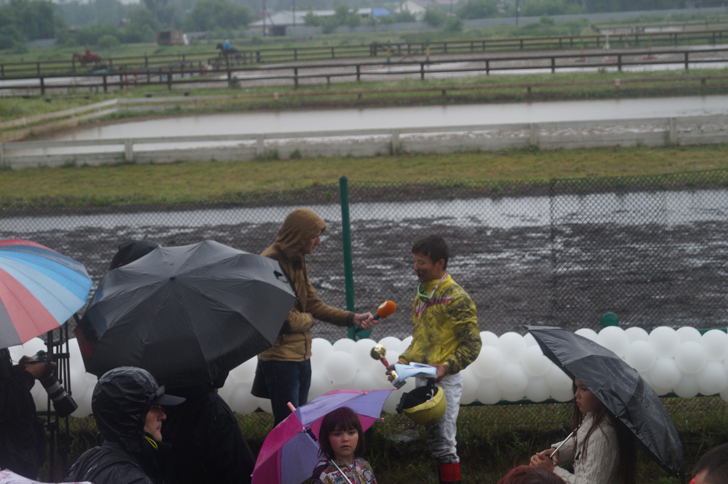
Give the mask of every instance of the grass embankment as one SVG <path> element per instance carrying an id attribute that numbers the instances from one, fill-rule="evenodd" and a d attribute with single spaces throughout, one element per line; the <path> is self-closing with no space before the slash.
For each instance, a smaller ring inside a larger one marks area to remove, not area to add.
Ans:
<path id="1" fill-rule="evenodd" d="M 493 484 L 515 465 L 525 464 L 533 453 L 549 447 L 551 443 L 562 440 L 569 432 L 569 425 L 573 403 L 555 404 L 481 406 L 462 407 L 458 421 L 458 452 L 461 458 L 464 484 Z M 376 423 L 367 437 L 367 459 L 372 465 L 380 484 L 422 483 L 437 484 L 437 468 L 429 456 L 424 429 L 401 415 L 385 415 L 383 421 Z M 687 475 L 701 455 L 715 446 L 728 441 L 728 415 L 725 411 L 726 403 L 718 397 L 688 399 L 672 398 L 663 399 L 683 443 Z M 273 415 L 259 412 L 248 415 L 238 415 L 238 421 L 253 452 L 256 456 L 273 424 Z M 93 417 L 82 419 L 72 419 L 71 462 L 86 449 L 99 443 Z M 668 477 L 664 471 L 640 452 L 636 482 L 643 484 L 680 484 L 678 479 Z M 48 474 L 46 468 L 41 471 L 41 478 Z"/>
<path id="2" fill-rule="evenodd" d="M 292 192 L 322 185 L 335 185 L 340 176 L 347 176 L 351 182 L 368 182 L 395 185 L 417 181 L 435 183 L 445 180 L 466 182 L 487 180 L 518 181 L 540 185 L 551 179 L 651 175 L 728 168 L 728 144 L 693 147 L 657 148 L 617 148 L 551 151 L 519 150 L 441 155 L 412 154 L 397 156 L 382 156 L 364 160 L 351 158 L 325 158 L 279 161 L 257 161 L 238 163 L 218 161 L 204 164 L 188 162 L 166 165 L 121 164 L 114 166 L 93 167 L 41 168 L 2 171 L 0 178 L 0 205 L 4 210 L 41 207 L 90 206 L 190 203 L 246 203 L 263 194 Z"/>

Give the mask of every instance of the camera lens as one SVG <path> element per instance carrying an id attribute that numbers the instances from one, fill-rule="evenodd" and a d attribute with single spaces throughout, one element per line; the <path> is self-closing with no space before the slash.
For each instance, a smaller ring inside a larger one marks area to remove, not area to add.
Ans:
<path id="1" fill-rule="evenodd" d="M 59 417 L 67 417 L 78 408 L 77 404 L 64 388 L 53 374 L 43 379 L 39 380 L 48 394 Z"/>

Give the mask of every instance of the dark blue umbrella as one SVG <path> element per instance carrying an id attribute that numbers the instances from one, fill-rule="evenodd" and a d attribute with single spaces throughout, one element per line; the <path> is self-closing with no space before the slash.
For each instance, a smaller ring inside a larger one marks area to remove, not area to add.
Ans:
<path id="1" fill-rule="evenodd" d="M 526 326 L 541 348 L 545 355 L 573 379 L 577 378 L 634 434 L 639 445 L 649 456 L 669 473 L 683 480 L 684 472 L 684 456 L 681 442 L 668 413 L 658 396 L 636 371 L 614 353 L 599 344 L 565 329 L 557 327 Z"/>

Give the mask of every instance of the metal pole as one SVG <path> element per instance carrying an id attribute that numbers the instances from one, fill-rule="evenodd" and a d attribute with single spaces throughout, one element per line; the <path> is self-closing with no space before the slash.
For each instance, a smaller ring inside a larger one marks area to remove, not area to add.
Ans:
<path id="1" fill-rule="evenodd" d="M 351 232 L 349 212 L 348 183 L 347 176 L 339 178 L 342 220 L 342 236 L 344 260 L 345 281 L 346 303 L 347 310 L 354 311 L 355 306 L 354 297 L 353 265 L 352 261 Z M 348 328 L 348 338 L 356 340 L 355 328 Z M 360 337 L 366 337 L 362 333 Z"/>

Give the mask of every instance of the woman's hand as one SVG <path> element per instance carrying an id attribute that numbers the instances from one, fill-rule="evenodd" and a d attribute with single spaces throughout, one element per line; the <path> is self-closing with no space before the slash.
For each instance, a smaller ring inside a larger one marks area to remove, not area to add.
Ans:
<path id="1" fill-rule="evenodd" d="M 540 467 L 549 471 L 549 472 L 553 472 L 556 464 L 558 463 L 557 454 L 556 454 L 551 458 L 548 457 L 554 452 L 554 448 L 550 448 L 538 453 L 531 457 L 530 465 L 536 467 Z"/>

